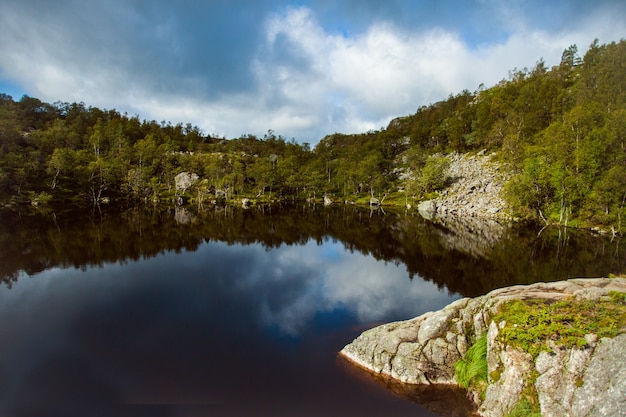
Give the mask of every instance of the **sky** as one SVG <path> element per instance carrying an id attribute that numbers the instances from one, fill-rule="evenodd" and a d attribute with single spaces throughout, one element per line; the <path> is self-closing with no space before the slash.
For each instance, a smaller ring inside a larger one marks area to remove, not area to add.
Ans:
<path id="1" fill-rule="evenodd" d="M 476 91 L 482 83 L 487 88 L 508 77 L 510 70 L 532 68 L 542 58 L 548 66 L 559 64 L 563 50 L 576 43 L 582 56 L 596 37 L 602 45 L 626 38 L 626 2 L 619 0 L 439 0 L 67 0 L 0 0 L 0 91 L 18 100 L 25 94 L 49 102 L 83 102 L 88 106 L 112 109 L 143 119 L 196 125 L 209 135 L 231 138 L 247 134 L 262 136 L 270 130 L 286 138 L 316 144 L 324 135 L 335 133 L 359 133 L 383 128 L 395 117 L 412 114 L 421 106 L 434 103 L 465 90 Z"/>

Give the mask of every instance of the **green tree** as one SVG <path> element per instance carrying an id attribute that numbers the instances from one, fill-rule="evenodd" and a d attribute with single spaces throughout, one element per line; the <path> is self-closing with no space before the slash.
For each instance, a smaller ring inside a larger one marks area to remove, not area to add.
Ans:
<path id="1" fill-rule="evenodd" d="M 450 163 L 447 158 L 439 156 L 432 156 L 428 157 L 419 177 L 418 183 L 421 190 L 426 193 L 440 190 L 445 186 L 448 179 L 448 171 Z"/>
<path id="2" fill-rule="evenodd" d="M 524 166 L 522 172 L 512 178 L 507 184 L 505 188 L 505 193 L 508 200 L 512 206 L 519 214 L 527 216 L 532 216 L 536 214 L 547 222 L 545 213 L 554 195 L 549 167 L 545 156 L 541 155 L 527 158 L 524 162 Z"/>

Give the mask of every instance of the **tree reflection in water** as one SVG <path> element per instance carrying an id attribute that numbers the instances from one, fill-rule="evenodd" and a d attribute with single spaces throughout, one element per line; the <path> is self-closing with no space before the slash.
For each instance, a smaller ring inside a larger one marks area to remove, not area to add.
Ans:
<path id="1" fill-rule="evenodd" d="M 194 251 L 205 241 L 218 241 L 230 244 L 260 244 L 269 249 L 287 245 L 302 245 L 311 240 L 320 243 L 329 239 L 340 241 L 349 250 L 371 255 L 378 260 L 405 265 L 410 277 L 418 276 L 452 292 L 467 296 L 477 296 L 504 286 L 579 277 L 595 277 L 624 272 L 626 255 L 619 239 L 611 240 L 584 232 L 554 228 L 538 233 L 537 229 L 521 226 L 510 228 L 497 224 L 454 220 L 439 224 L 427 223 L 417 215 L 359 209 L 352 206 L 321 207 L 302 205 L 298 206 L 261 206 L 246 210 L 232 207 L 211 207 L 199 212 L 189 208 L 156 209 L 151 207 L 124 209 L 105 207 L 100 211 L 82 210 L 51 212 L 46 214 L 5 212 L 0 214 L 0 278 L 9 285 L 23 272 L 30 275 L 52 267 L 83 267 L 148 258 L 167 251 Z"/>
<path id="2" fill-rule="evenodd" d="M 1 415 L 303 415 L 361 415 L 432 416 L 428 411 L 397 398 L 412 400 L 441 415 L 469 412 L 460 392 L 410 388 L 384 380 L 367 388 L 344 366 L 337 366 L 336 353 L 363 330 L 379 322 L 404 319 L 438 308 L 461 296 L 476 296 L 505 285 L 622 272 L 625 254 L 618 241 L 559 229 L 536 230 L 462 221 L 434 224 L 403 213 L 362 210 L 344 205 L 327 208 L 306 206 L 285 207 L 213 208 L 205 210 L 103 207 L 101 211 L 67 211 L 0 214 L 0 274 L 6 285 L 0 289 L 0 381 L 5 388 L 0 394 Z"/>

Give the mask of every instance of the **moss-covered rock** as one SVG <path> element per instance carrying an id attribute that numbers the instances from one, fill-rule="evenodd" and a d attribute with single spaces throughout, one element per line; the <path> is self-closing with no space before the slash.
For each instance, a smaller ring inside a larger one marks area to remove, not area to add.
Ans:
<path id="1" fill-rule="evenodd" d="M 436 312 L 430 312 L 411 320 L 387 324 L 367 331 L 341 351 L 343 356 L 369 370 L 410 384 L 448 384 L 467 383 L 480 415 L 494 417 L 519 414 L 521 409 L 545 416 L 619 416 L 626 407 L 626 326 L 625 278 L 599 278 L 595 279 L 580 279 L 502 288 L 477 298 L 459 300 Z M 486 356 L 487 384 L 459 381 L 454 370 L 456 364 L 464 360 L 470 346 L 486 335 Z"/>

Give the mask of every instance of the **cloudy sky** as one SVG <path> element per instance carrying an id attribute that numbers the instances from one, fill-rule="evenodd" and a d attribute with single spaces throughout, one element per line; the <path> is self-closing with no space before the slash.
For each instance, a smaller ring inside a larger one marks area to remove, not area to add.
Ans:
<path id="1" fill-rule="evenodd" d="M 581 56 L 596 37 L 602 44 L 622 39 L 626 34 L 626 3 L 620 0 L 451 0 L 205 0 L 0 0 L 0 91 L 19 99 L 23 93 L 47 101 L 79 102 L 138 115 L 143 119 L 197 124 L 206 133 L 229 137 L 250 133 L 262 136 L 269 128 L 291 140 L 314 142 L 332 132 L 355 133 L 385 127 L 392 117 L 414 113 L 419 106 L 435 102 L 466 89 L 474 92 L 481 83 L 488 87 L 507 77 L 510 69 L 532 67 L 542 57 L 550 67 L 559 63 L 563 49 L 577 43 Z"/>

